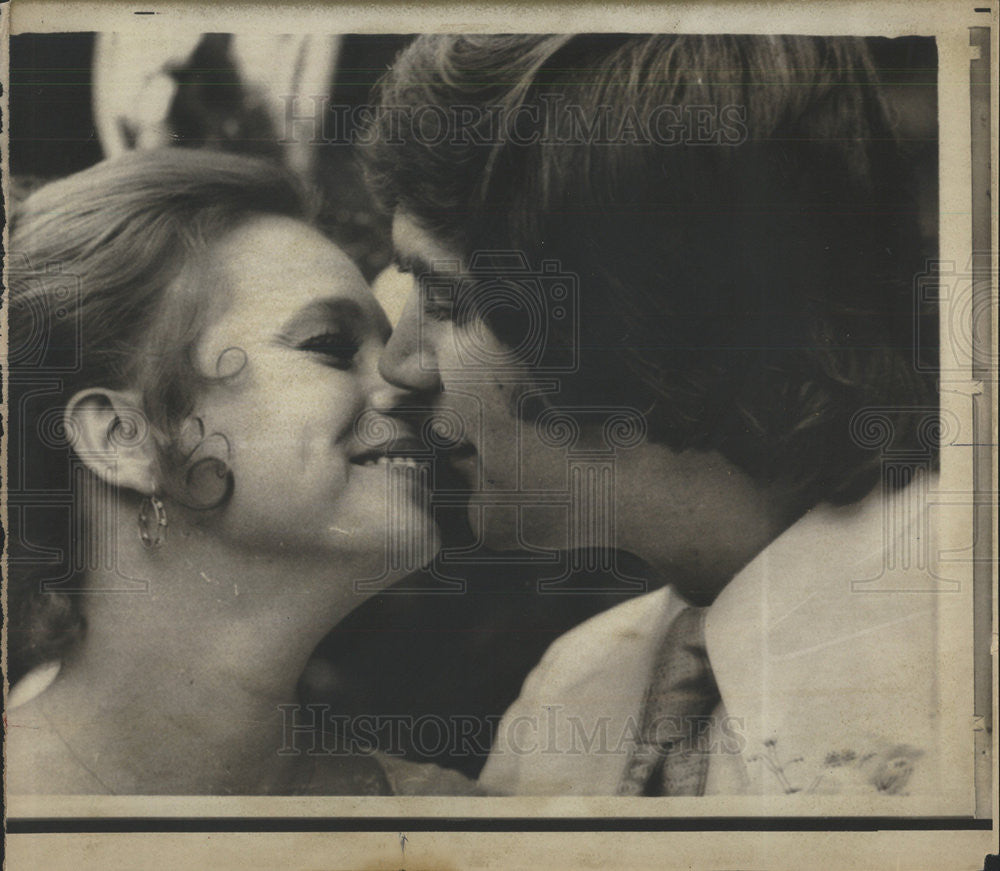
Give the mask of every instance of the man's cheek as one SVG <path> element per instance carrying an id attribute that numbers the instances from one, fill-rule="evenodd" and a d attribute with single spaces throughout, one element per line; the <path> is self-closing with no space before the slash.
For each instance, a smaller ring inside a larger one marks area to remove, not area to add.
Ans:
<path id="1" fill-rule="evenodd" d="M 463 355 L 458 352 L 463 340 L 463 329 L 455 327 L 451 322 L 438 323 L 430 322 L 422 312 L 418 312 L 418 316 L 421 320 L 420 338 L 421 344 L 420 365 L 425 368 L 431 367 L 436 369 L 445 390 L 451 385 L 463 385 L 476 373 L 476 367 L 470 365 Z"/>

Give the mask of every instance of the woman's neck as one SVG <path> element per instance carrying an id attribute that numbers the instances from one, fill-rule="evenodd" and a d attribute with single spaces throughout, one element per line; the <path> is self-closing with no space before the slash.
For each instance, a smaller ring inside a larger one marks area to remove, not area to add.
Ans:
<path id="1" fill-rule="evenodd" d="M 176 546 L 172 554 L 132 552 L 127 574 L 145 580 L 145 592 L 121 591 L 122 577 L 113 573 L 92 573 L 84 606 L 87 629 L 80 646 L 67 659 L 57 681 L 39 699 L 47 721 L 80 762 L 112 792 L 201 793 L 217 794 L 291 791 L 310 760 L 294 744 L 312 713 L 298 710 L 296 686 L 311 652 L 325 634 L 360 601 L 349 578 L 338 578 L 336 569 L 291 561 L 243 560 L 211 553 L 211 543 L 196 539 L 185 547 Z"/>

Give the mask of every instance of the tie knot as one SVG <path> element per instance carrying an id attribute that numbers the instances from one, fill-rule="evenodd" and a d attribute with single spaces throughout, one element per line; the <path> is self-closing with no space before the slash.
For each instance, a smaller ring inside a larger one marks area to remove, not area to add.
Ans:
<path id="1" fill-rule="evenodd" d="M 706 648 L 705 625 L 706 608 L 686 607 L 669 625 L 654 661 L 652 684 L 664 692 L 683 681 L 711 679 L 711 669 Z"/>
<path id="2" fill-rule="evenodd" d="M 683 609 L 671 623 L 665 636 L 663 645 L 666 651 L 674 648 L 687 650 L 692 653 L 696 652 L 707 657 L 705 634 L 705 619 L 708 608 L 690 606 Z"/>

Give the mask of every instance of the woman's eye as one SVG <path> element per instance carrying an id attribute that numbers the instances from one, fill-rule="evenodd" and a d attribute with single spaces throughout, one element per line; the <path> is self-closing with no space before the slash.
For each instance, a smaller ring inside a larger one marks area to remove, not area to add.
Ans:
<path id="1" fill-rule="evenodd" d="M 341 333 L 326 332 L 313 336 L 300 343 L 296 346 L 301 350 L 319 354 L 327 358 L 335 365 L 342 367 L 349 367 L 359 350 L 359 343 L 352 337 Z"/>

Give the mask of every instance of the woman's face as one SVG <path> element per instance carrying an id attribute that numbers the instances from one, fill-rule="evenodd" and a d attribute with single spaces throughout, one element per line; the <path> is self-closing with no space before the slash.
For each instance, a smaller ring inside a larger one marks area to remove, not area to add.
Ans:
<path id="1" fill-rule="evenodd" d="M 395 447 L 405 454 L 407 434 L 380 413 L 394 401 L 393 390 L 379 375 L 377 362 L 390 330 L 386 317 L 356 267 L 341 250 L 309 226 L 288 218 L 261 215 L 231 233 L 212 250 L 202 278 L 216 292 L 218 314 L 203 333 L 196 354 L 201 372 L 221 376 L 204 389 L 196 406 L 195 440 L 202 442 L 191 460 L 211 455 L 225 460 L 232 472 L 234 486 L 230 500 L 213 516 L 216 530 L 232 545 L 268 557 L 319 559 L 337 570 L 350 569 L 360 578 L 376 578 L 390 565 L 405 571 L 430 560 L 440 545 L 429 507 L 429 466 L 411 457 L 386 457 L 386 433 L 391 429 L 403 437 Z"/>

